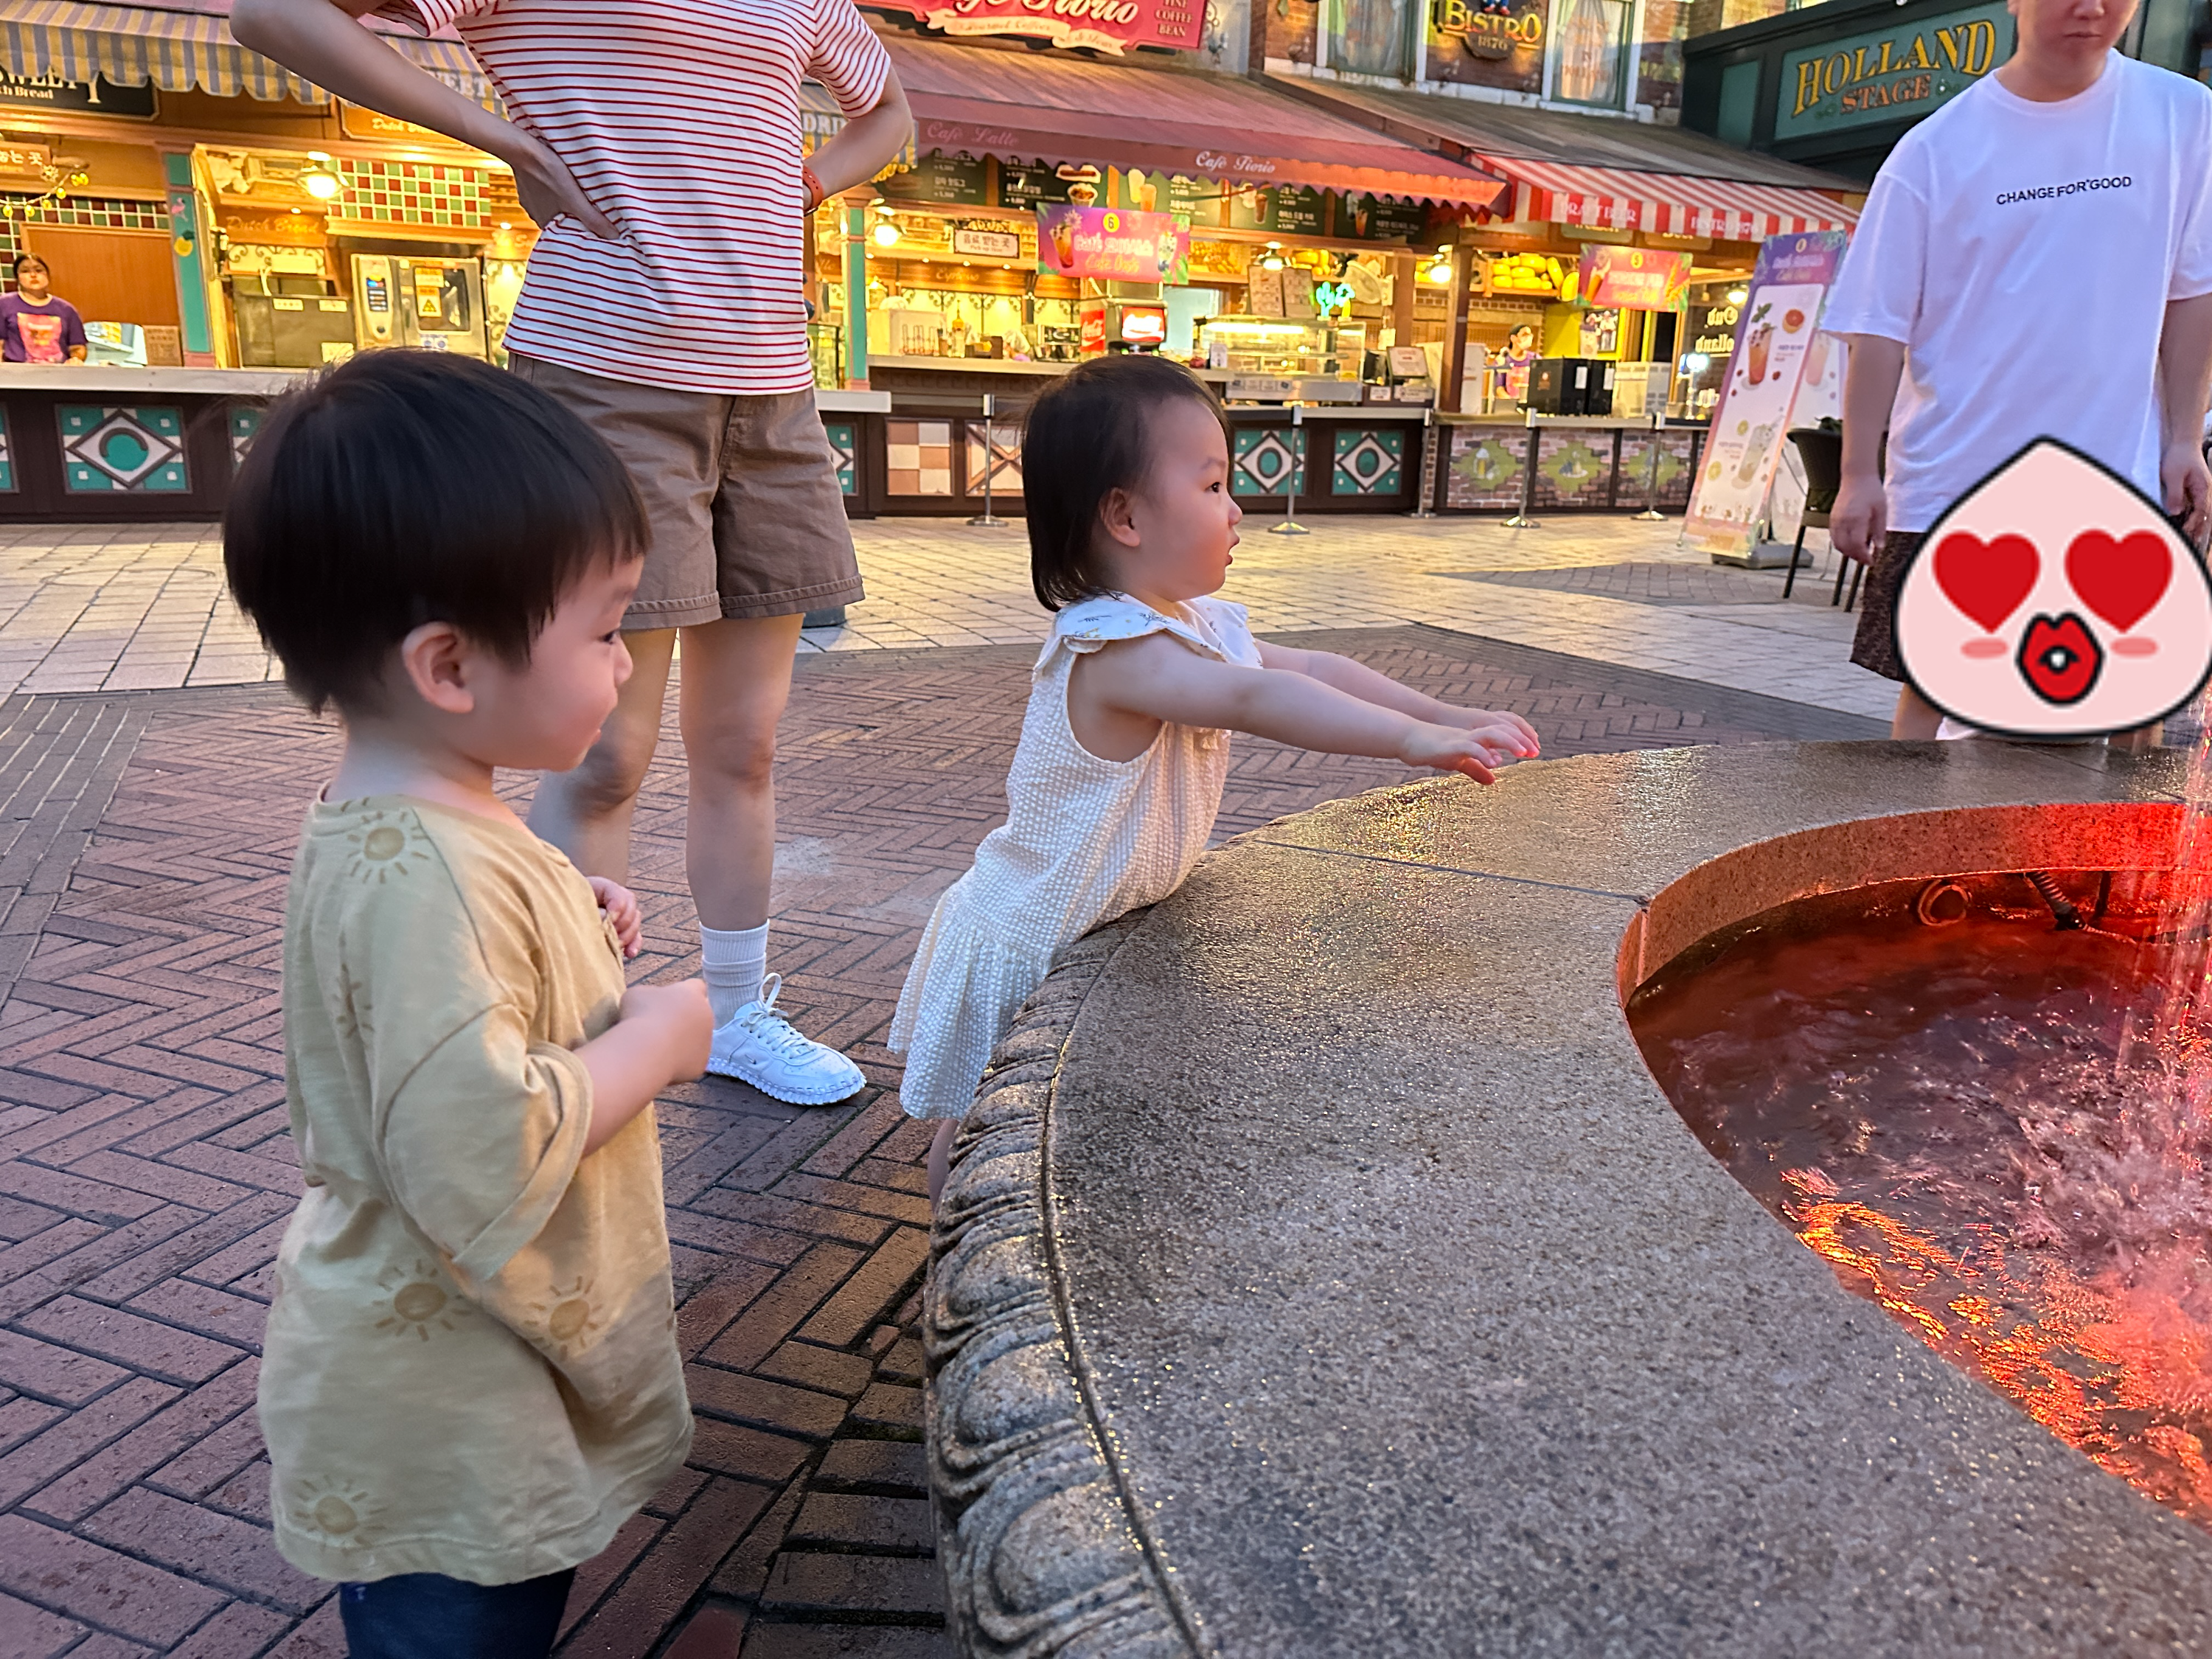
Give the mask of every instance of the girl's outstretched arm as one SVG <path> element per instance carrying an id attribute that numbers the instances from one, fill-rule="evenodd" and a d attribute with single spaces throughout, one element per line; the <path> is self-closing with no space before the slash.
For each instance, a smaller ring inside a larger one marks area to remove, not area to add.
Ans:
<path id="1" fill-rule="evenodd" d="M 1541 750 L 1537 734 L 1524 719 L 1510 712 L 1462 708 L 1427 696 L 1350 659 L 1330 653 L 1296 649 L 1259 641 L 1259 647 L 1265 667 L 1302 674 L 1376 706 L 1406 714 L 1421 721 L 1472 731 L 1491 749 L 1527 758 L 1534 758 Z"/>
<path id="2" fill-rule="evenodd" d="M 1167 635 L 1154 635 L 1109 644 L 1078 661 L 1071 680 L 1068 712 L 1076 738 L 1093 752 L 1109 757 L 1127 746 L 1131 725 L 1164 722 L 1237 730 L 1316 750 L 1397 759 L 1412 766 L 1459 771 L 1486 784 L 1494 781 L 1492 769 L 1514 751 L 1462 727 L 1431 722 L 1363 700 L 1304 674 L 1284 670 L 1245 667 L 1200 656 Z"/>

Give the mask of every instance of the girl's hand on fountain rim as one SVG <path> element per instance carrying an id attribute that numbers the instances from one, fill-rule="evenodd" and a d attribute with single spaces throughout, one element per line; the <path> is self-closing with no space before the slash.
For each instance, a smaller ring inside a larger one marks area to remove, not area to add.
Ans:
<path id="1" fill-rule="evenodd" d="M 1450 726 L 1418 722 L 1412 725 L 1401 745 L 1399 757 L 1408 765 L 1459 772 L 1486 786 L 1495 781 L 1493 768 L 1501 763 L 1500 757 L 1474 733 Z"/>
<path id="2" fill-rule="evenodd" d="M 1461 708 L 1439 703 L 1444 717 L 1438 722 L 1468 731 L 1504 757 L 1535 758 L 1540 755 L 1540 742 L 1533 727 L 1522 717 L 1510 712 Z"/>

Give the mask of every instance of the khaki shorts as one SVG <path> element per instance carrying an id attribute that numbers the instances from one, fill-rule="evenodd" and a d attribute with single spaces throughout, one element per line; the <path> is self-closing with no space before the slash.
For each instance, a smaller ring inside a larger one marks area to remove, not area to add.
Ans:
<path id="1" fill-rule="evenodd" d="M 689 626 L 728 618 L 762 618 L 836 609 L 860 600 L 863 590 L 833 458 L 811 391 L 762 396 L 735 396 L 665 389 L 598 376 L 541 361 L 514 356 L 511 371 L 579 415 L 623 459 L 643 500 L 653 537 L 641 586 L 623 625 L 631 630 Z"/>

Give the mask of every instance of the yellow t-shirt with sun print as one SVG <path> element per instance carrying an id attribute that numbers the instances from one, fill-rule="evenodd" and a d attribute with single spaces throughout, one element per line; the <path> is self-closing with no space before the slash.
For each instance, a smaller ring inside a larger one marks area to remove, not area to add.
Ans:
<path id="1" fill-rule="evenodd" d="M 573 1048 L 613 1024 L 625 982 L 618 946 L 586 884 L 563 856 L 520 828 L 410 799 L 386 797 L 313 807 L 303 830 L 288 900 L 283 990 L 289 1109 L 307 1189 L 281 1246 L 258 1391 L 278 1549 L 302 1571 L 332 1580 L 366 1580 L 425 1571 L 485 1584 L 517 1582 L 572 1566 L 596 1554 L 684 1459 L 692 1431 L 674 1322 L 657 1133 L 649 1108 L 586 1158 L 592 1084 Z"/>

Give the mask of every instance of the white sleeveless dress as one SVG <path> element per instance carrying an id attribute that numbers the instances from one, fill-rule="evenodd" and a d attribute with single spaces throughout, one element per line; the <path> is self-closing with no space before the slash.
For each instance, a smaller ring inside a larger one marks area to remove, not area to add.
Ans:
<path id="1" fill-rule="evenodd" d="M 1180 884 L 1206 846 L 1221 802 L 1229 756 L 1228 732 L 1166 724 L 1144 754 L 1123 763 L 1103 760 L 1079 746 L 1068 724 L 1067 687 L 1077 659 L 1112 641 L 1164 632 L 1207 657 L 1255 668 L 1261 664 L 1243 607 L 1209 598 L 1188 601 L 1182 616 L 1168 615 L 1117 593 L 1090 598 L 1060 611 L 1036 665 L 1021 738 L 1007 781 L 1008 820 L 980 844 L 974 866 L 940 896 L 904 983 L 887 1043 L 907 1056 L 901 1103 L 908 1115 L 936 1119 L 965 1116 L 991 1053 L 1022 1004 L 1048 974 L 1054 951 L 1103 922 L 1164 897 Z"/>

